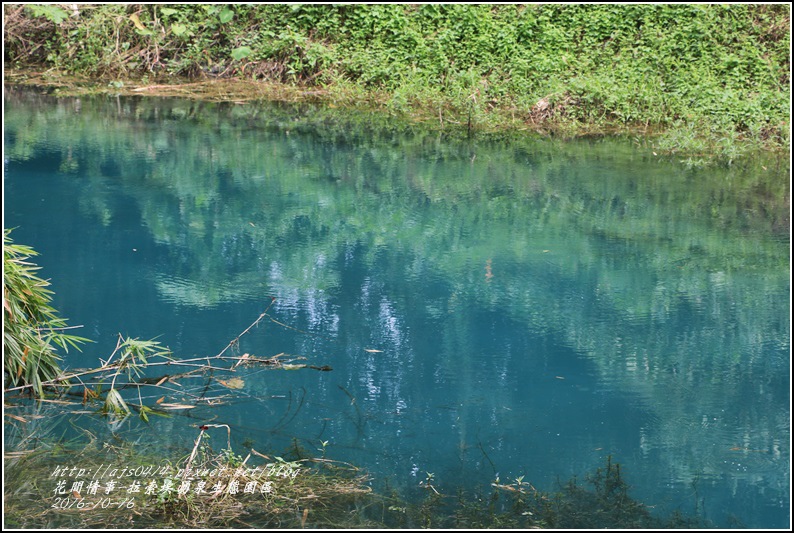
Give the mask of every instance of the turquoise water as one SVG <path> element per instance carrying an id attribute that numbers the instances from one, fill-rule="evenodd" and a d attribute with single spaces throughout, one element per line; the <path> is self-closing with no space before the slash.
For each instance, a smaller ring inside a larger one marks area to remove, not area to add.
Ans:
<path id="1" fill-rule="evenodd" d="M 94 366 L 112 351 L 118 334 L 158 339 L 180 358 L 215 355 L 269 307 L 267 319 L 240 340 L 233 351 L 266 357 L 278 354 L 333 371 L 239 369 L 244 383 L 237 401 L 194 409 L 190 418 L 153 419 L 152 428 L 170 441 L 191 446 L 197 420 L 230 424 L 235 446 L 269 451 L 286 449 L 294 439 L 309 452 L 351 462 L 410 495 L 431 471 L 439 488 L 487 489 L 493 480 L 522 477 L 541 490 L 604 465 L 607 455 L 622 464 L 633 494 L 660 514 L 674 510 L 698 515 L 719 526 L 780 528 L 788 526 L 790 490 L 790 315 L 788 162 L 698 170 L 655 155 L 638 140 L 465 140 L 364 114 L 343 115 L 323 108 L 218 104 L 162 99 L 53 99 L 27 92 L 8 91 L 5 99 L 4 222 L 16 241 L 38 249 L 43 276 L 52 280 L 56 307 L 96 343 L 66 357 L 68 367 Z M 168 401 L 189 401 L 175 393 Z"/>

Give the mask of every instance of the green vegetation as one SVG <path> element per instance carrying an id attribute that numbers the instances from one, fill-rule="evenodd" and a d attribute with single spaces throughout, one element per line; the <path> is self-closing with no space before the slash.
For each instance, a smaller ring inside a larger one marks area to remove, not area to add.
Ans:
<path id="1" fill-rule="evenodd" d="M 235 299 L 263 277 L 250 250 L 305 234 L 317 236 L 316 254 L 331 257 L 353 242 L 373 251 L 380 242 L 395 242 L 394 253 L 429 257 L 456 296 L 489 302 L 508 316 L 528 316 L 533 328 L 561 332 L 592 359 L 599 372 L 642 394 L 670 394 L 668 409 L 690 415 L 703 379 L 726 380 L 749 360 L 767 380 L 784 379 L 786 373 L 758 349 L 742 350 L 748 337 L 786 343 L 789 325 L 786 311 L 769 304 L 769 296 L 787 288 L 789 261 L 779 242 L 789 231 L 790 192 L 783 157 L 734 165 L 718 183 L 699 164 L 714 156 L 731 163 L 757 147 L 785 151 L 789 144 L 789 5 L 486 6 L 482 5 L 79 5 L 74 10 L 63 5 L 5 5 L 5 63 L 16 81 L 63 84 L 31 69 L 91 74 L 108 94 L 166 93 L 236 101 L 264 98 L 299 99 L 385 110 L 383 115 L 348 113 L 343 122 L 332 110 L 304 103 L 300 119 L 289 108 L 104 100 L 114 111 L 63 112 L 81 103 L 66 98 L 52 108 L 46 98 L 9 92 L 5 150 L 12 161 L 35 157 L 45 145 L 66 174 L 90 167 L 84 179 L 98 186 L 80 198 L 80 209 L 106 226 L 117 215 L 103 185 L 120 174 L 124 183 L 144 183 L 125 191 L 157 242 L 172 242 L 182 285 L 160 275 L 156 290 L 186 305 L 209 306 Z M 152 503 L 152 511 L 176 511 L 181 525 L 256 525 L 351 527 L 676 527 L 686 522 L 657 523 L 628 493 L 619 467 L 610 462 L 581 485 L 572 480 L 555 494 L 541 494 L 521 479 L 495 484 L 490 494 L 450 497 L 428 473 L 421 504 L 371 494 L 363 480 L 318 461 L 313 476 L 282 488 L 274 508 L 232 499 L 211 503 L 163 499 Z M 438 257 L 474 231 L 467 257 L 478 264 L 552 264 L 562 278 L 571 274 L 562 257 L 577 256 L 577 270 L 615 260 L 592 243 L 608 239 L 623 262 L 644 263 L 651 274 L 638 279 L 618 270 L 601 272 L 596 284 L 606 289 L 599 305 L 626 318 L 653 315 L 665 319 L 675 307 L 715 298 L 736 315 L 736 332 L 685 330 L 680 338 L 663 339 L 628 326 L 619 349 L 608 323 L 588 324 L 586 304 L 561 299 L 533 281 L 524 286 L 489 286 L 459 277 L 458 256 Z M 11 244 L 6 231 L 4 251 L 4 350 L 6 387 L 24 387 L 38 395 L 61 378 L 56 349 L 74 347 L 84 340 L 64 333 L 66 324 L 50 306 L 46 282 L 33 275 L 32 249 Z M 572 160 L 595 161 L 608 173 L 615 151 L 631 146 L 591 140 L 561 155 L 553 143 L 539 145 L 530 139 L 505 151 L 482 135 L 479 143 L 438 144 L 438 132 L 414 130 L 403 118 L 433 121 L 448 136 L 511 128 L 563 133 L 641 132 L 659 136 L 633 140 L 648 153 L 631 156 L 638 178 L 605 180 L 596 172 L 560 173 Z M 7 526 L 50 526 L 55 517 L 74 527 L 103 526 L 130 519 L 123 513 L 92 514 L 51 510 L 52 487 L 26 485 L 38 459 L 100 461 L 95 448 L 37 450 L 6 471 Z M 88 404 L 109 384 L 103 411 L 116 421 L 165 412 L 152 396 L 133 404 L 119 392 L 160 385 L 139 371 L 164 353 L 155 343 L 123 338 L 104 365 L 105 381 L 69 381 Z M 338 271 L 305 269 L 315 263 L 303 248 L 273 250 L 271 259 L 283 267 L 284 280 L 307 294 L 339 286 Z M 641 354 L 654 347 L 660 354 L 649 373 L 679 366 L 690 376 L 684 388 L 670 376 L 669 387 L 649 388 L 646 374 L 626 370 L 620 350 Z M 242 267 L 221 291 L 199 281 L 224 270 L 226 260 Z M 686 155 L 679 173 L 651 160 L 652 151 Z M 203 449 L 197 463 L 243 462 L 228 446 L 221 455 Z M 749 406 L 741 415 L 772 429 L 786 422 Z M 255 124 L 271 134 L 253 145 L 236 128 L 239 123 Z M 713 404 L 735 406 L 745 403 L 742 390 L 726 390 Z M 263 204 L 293 192 L 289 210 L 262 210 Z M 232 209 L 249 224 L 230 225 L 219 214 Z M 357 148 L 329 152 L 323 143 L 342 140 Z M 450 369 L 461 364 L 454 346 L 444 346 Z M 442 175 L 433 163 L 442 158 L 460 171 Z M 170 149 L 178 138 L 196 156 L 187 158 Z M 709 359 L 694 351 L 705 344 L 722 347 Z M 419 223 L 405 224 L 405 202 L 413 206 Z M 565 242 L 535 240 L 565 229 Z M 703 239 L 703 227 L 720 229 L 721 239 Z M 697 428 L 668 427 L 665 432 L 686 432 L 702 439 Z M 665 240 L 669 226 L 677 225 L 681 239 Z M 410 294 L 394 294 L 398 306 L 410 306 Z M 236 387 L 212 379 L 213 393 Z M 215 111 L 212 128 L 203 128 L 207 110 Z M 383 268 L 384 281 L 405 274 Z M 293 136 L 289 150 L 279 147 L 283 135 Z M 183 83 L 227 78 L 235 83 Z M 270 148 L 274 156 L 265 163 L 259 155 Z M 467 342 L 463 326 L 454 338 Z M 718 281 L 733 280 L 728 293 Z M 306 493 L 319 497 L 303 506 Z"/>
<path id="2" fill-rule="evenodd" d="M 573 478 L 555 491 L 540 492 L 523 476 L 505 483 L 497 479 L 481 494 L 448 491 L 429 472 L 410 497 L 372 488 L 372 479 L 353 465 L 324 458 L 306 457 L 298 447 L 287 450 L 283 457 L 264 455 L 251 448 L 239 456 L 228 442 L 228 428 L 220 430 L 221 449 L 213 449 L 216 425 L 201 426 L 191 451 L 154 442 L 144 434 L 122 438 L 85 419 L 79 421 L 80 435 L 69 439 L 53 439 L 44 428 L 55 429 L 66 418 L 75 419 L 68 406 L 47 406 L 47 422 L 39 422 L 31 411 L 27 424 L 7 423 L 17 446 L 7 452 L 4 473 L 4 526 L 15 528 L 276 528 L 562 528 L 665 528 L 708 527 L 705 521 L 675 513 L 668 517 L 653 516 L 644 505 L 631 497 L 620 467 L 607 457 L 605 466 L 587 477 L 584 485 Z"/>
<path id="3" fill-rule="evenodd" d="M 367 478 L 353 466 L 327 460 L 292 461 L 267 456 L 249 448 L 246 458 L 236 455 L 226 440 L 226 430 L 222 431 L 223 450 L 213 450 L 212 428 L 201 429 L 192 453 L 174 446 L 152 441 L 158 439 L 152 431 L 137 436 L 134 442 L 112 434 L 92 420 L 70 413 L 73 408 L 49 405 L 45 410 L 50 420 L 69 421 L 80 428 L 80 436 L 59 440 L 40 434 L 58 426 L 52 423 L 41 424 L 32 413 L 23 413 L 27 423 L 5 422 L 19 444 L 14 451 L 7 451 L 4 481 L 4 526 L 19 528 L 59 527 L 64 528 L 239 527 L 297 527 L 309 517 L 308 524 L 342 527 L 348 522 L 366 523 L 350 512 L 361 499 L 371 493 Z M 228 490 L 233 482 L 239 491 Z M 128 490 L 134 483 L 138 490 Z M 251 492 L 244 492 L 247 484 Z M 202 492 L 195 491 L 201 484 Z"/>
<path id="4" fill-rule="evenodd" d="M 58 316 L 57 311 L 50 305 L 52 292 L 48 289 L 49 283 L 35 275 L 39 268 L 28 260 L 36 254 L 32 248 L 14 243 L 10 236 L 11 230 L 5 229 L 4 234 L 3 259 L 4 293 L 4 336 L 3 340 L 4 374 L 4 387 L 26 386 L 30 392 L 39 396 L 43 395 L 43 382 L 55 380 L 60 374 L 58 347 L 67 352 L 70 346 L 76 348 L 87 339 L 65 333 L 68 329 L 66 320 Z"/>
<path id="5" fill-rule="evenodd" d="M 318 98 L 333 104 L 374 106 L 392 113 L 435 122 L 440 127 L 466 130 L 529 129 L 570 134 L 630 131 L 656 134 L 656 151 L 693 154 L 730 161 L 756 148 L 788 150 L 790 120 L 790 6 L 786 4 L 743 5 L 452 5 L 240 5 L 121 4 L 113 5 L 5 5 L 5 64 L 7 68 L 45 68 L 100 77 L 108 91 L 123 92 L 176 78 L 232 78 L 250 81 L 250 95 L 278 97 L 278 91 L 260 89 L 271 82 L 302 88 L 303 98 Z"/>

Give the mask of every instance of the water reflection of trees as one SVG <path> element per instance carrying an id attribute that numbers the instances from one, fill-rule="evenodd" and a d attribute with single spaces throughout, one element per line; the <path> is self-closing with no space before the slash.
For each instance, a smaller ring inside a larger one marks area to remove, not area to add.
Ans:
<path id="1" fill-rule="evenodd" d="M 172 261 L 167 272 L 156 272 L 157 288 L 165 298 L 187 305 L 206 307 L 274 292 L 327 311 L 330 299 L 351 284 L 341 278 L 340 262 L 357 260 L 372 266 L 386 297 L 372 302 L 363 283 L 355 286 L 360 298 L 356 308 L 371 313 L 370 321 L 397 326 L 418 305 L 427 317 L 444 315 L 462 301 L 496 309 L 539 333 L 557 335 L 593 360 L 603 380 L 637 392 L 664 413 L 653 444 L 668 456 L 670 468 L 711 467 L 714 451 L 700 446 L 685 447 L 696 459 L 675 456 L 665 434 L 709 443 L 711 429 L 729 433 L 736 427 L 756 427 L 753 437 L 736 434 L 737 448 L 766 450 L 771 461 L 787 454 L 787 410 L 779 406 L 789 363 L 780 356 L 790 345 L 788 254 L 788 166 L 776 161 L 719 169 L 688 169 L 654 159 L 628 142 L 596 140 L 560 144 L 550 140 L 462 141 L 359 113 L 341 114 L 314 107 L 244 106 L 152 99 L 100 100 L 84 106 L 79 99 L 57 100 L 12 90 L 6 92 L 6 158 L 20 161 L 57 153 L 61 172 L 79 172 L 80 207 L 103 225 L 120 215 L 111 195 L 120 190 L 134 202 L 154 240 L 168 246 Z M 443 372 L 459 372 L 461 348 L 471 324 L 452 321 L 445 336 Z M 535 272 L 539 275 L 484 278 L 486 266 Z M 384 391 L 393 406 L 403 401 L 399 370 Z M 426 286 L 429 295 L 439 282 L 445 289 L 426 299 L 404 291 Z M 750 367 L 758 390 L 738 387 Z M 415 340 L 394 329 L 408 356 Z M 464 404 L 471 388 L 461 387 L 457 403 Z M 392 263 L 383 260 L 391 253 L 410 260 Z M 367 369 L 366 355 L 350 352 Z M 727 405 L 735 417 L 720 418 Z M 676 480 L 694 473 L 676 472 Z M 409 276 L 414 285 L 399 282 Z"/>

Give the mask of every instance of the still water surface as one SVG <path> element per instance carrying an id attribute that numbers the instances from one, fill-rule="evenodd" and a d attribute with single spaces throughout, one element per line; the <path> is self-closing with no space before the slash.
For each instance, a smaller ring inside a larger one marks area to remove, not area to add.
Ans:
<path id="1" fill-rule="evenodd" d="M 65 359 L 70 367 L 94 366 L 115 347 L 117 333 L 162 341 L 180 358 L 216 354 L 272 303 L 268 319 L 239 341 L 238 352 L 266 357 L 285 352 L 333 372 L 241 370 L 243 401 L 193 412 L 198 419 L 230 424 L 240 452 L 245 439 L 258 450 L 284 450 L 293 440 L 317 455 L 326 440 L 326 457 L 355 463 L 410 495 L 431 471 L 438 487 L 488 491 L 489 482 L 522 476 L 541 490 L 601 467 L 608 455 L 622 464 L 633 495 L 662 512 L 697 513 L 721 526 L 786 527 L 789 521 L 790 359 L 788 165 L 773 162 L 746 168 L 695 169 L 657 157 L 635 142 L 611 140 L 558 142 L 549 140 L 463 141 L 357 114 L 344 118 L 328 110 L 148 99 L 55 99 L 11 90 L 5 98 L 4 218 L 16 241 L 38 249 L 44 277 L 51 278 L 57 309 L 96 343 Z M 191 446 L 197 419 L 176 417 L 151 423 L 165 438 Z"/>

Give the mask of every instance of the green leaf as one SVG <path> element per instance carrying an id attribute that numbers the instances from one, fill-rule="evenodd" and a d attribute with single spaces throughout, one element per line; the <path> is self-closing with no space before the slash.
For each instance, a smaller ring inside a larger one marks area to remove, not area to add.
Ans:
<path id="1" fill-rule="evenodd" d="M 43 16 L 58 26 L 64 19 L 68 18 L 68 13 L 59 7 L 52 5 L 30 5 L 26 8 L 30 10 L 35 17 Z"/>
<path id="2" fill-rule="evenodd" d="M 106 398 L 105 407 L 106 412 L 114 414 L 127 415 L 132 411 L 130 409 L 117 390 L 113 388 L 109 390 Z"/>
<path id="3" fill-rule="evenodd" d="M 234 49 L 231 53 L 233 60 L 240 60 L 247 57 L 252 53 L 252 49 L 246 46 L 242 46 Z"/>
<path id="4" fill-rule="evenodd" d="M 220 12 L 219 17 L 220 22 L 224 24 L 230 21 L 231 21 L 234 16 L 234 11 L 227 7 L 228 8 L 226 8 Z"/>
<path id="5" fill-rule="evenodd" d="M 161 14 L 166 16 L 170 16 L 176 14 L 178 11 L 175 9 L 166 7 L 162 7 L 160 10 Z"/>
<path id="6" fill-rule="evenodd" d="M 171 30 L 173 34 L 177 36 L 181 36 L 187 32 L 187 27 L 183 24 L 179 23 L 175 23 L 171 25 Z"/>

